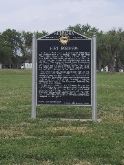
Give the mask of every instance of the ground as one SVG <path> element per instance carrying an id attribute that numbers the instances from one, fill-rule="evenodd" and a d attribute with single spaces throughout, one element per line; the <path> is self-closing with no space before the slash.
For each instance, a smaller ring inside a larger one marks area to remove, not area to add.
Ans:
<path id="1" fill-rule="evenodd" d="M 63 121 L 59 118 L 91 118 L 91 109 L 79 107 L 59 106 L 37 106 L 37 119 L 32 121 L 31 117 L 31 71 L 21 70 L 0 70 L 0 164 L 2 165 L 6 164 L 29 165 L 41 164 L 42 165 L 120 165 L 124 165 L 124 73 L 97 73 L 97 102 L 98 116 L 102 121 L 99 123 L 91 122 L 69 121 Z"/>

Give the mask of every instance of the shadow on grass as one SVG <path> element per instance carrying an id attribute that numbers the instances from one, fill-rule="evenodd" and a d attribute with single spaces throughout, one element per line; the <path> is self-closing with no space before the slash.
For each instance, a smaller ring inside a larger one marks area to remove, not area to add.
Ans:
<path id="1" fill-rule="evenodd" d="M 52 106 L 44 105 L 42 106 L 38 106 L 37 109 L 37 114 L 38 118 L 62 118 L 77 119 L 91 119 L 91 108 L 84 107 L 80 107 L 66 106 Z"/>

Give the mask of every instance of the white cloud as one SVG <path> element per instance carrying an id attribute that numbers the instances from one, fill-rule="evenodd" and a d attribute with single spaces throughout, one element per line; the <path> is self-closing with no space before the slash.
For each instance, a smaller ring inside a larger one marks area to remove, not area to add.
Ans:
<path id="1" fill-rule="evenodd" d="M 78 23 L 83 24 L 89 23 L 91 25 L 99 28 L 102 30 L 107 30 L 112 28 L 113 27 L 124 27 L 123 16 L 124 18 L 124 12 L 123 8 L 124 4 L 123 0 L 68 0 L 47 0 L 43 1 L 39 0 L 23 0 L 19 1 L 15 0 L 7 1 L 9 0 L 0 0 L 1 7 L 0 14 L 0 31 L 5 29 L 8 28 L 13 28 L 19 30 L 26 30 L 37 31 L 46 30 L 50 32 L 57 30 L 61 30 L 64 29 L 70 25 L 74 25 Z"/>

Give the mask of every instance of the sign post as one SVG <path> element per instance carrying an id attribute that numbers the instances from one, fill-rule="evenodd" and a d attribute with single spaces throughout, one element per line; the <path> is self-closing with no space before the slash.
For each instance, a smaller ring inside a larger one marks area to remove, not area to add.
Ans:
<path id="1" fill-rule="evenodd" d="M 92 119 L 93 121 L 97 121 L 97 110 L 96 95 L 96 35 L 93 35 L 92 42 L 92 59 L 93 63 L 92 68 L 92 73 L 93 77 L 92 82 L 92 100 L 93 98 L 92 103 Z"/>
<path id="2" fill-rule="evenodd" d="M 32 41 L 32 109 L 31 118 L 34 119 L 36 118 L 36 38 L 35 34 L 33 34 Z"/>

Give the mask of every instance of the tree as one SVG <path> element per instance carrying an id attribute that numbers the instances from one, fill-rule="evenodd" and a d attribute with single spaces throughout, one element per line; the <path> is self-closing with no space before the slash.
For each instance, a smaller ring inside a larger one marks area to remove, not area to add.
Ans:
<path id="1" fill-rule="evenodd" d="M 11 57 L 11 53 L 12 55 L 11 49 L 8 45 L 3 36 L 2 35 L 1 33 L 0 36 L 0 62 L 3 66 L 4 67 L 11 67 L 11 62 L 12 64 Z"/>
<path id="2" fill-rule="evenodd" d="M 11 30 L 12 29 L 8 29 L 2 33 L 2 38 L 3 36 L 5 43 L 6 41 L 6 46 L 10 49 L 11 63 L 11 67 L 18 67 L 20 66 L 20 62 L 18 60 L 18 56 L 22 55 L 21 54 L 22 41 L 21 38 L 21 33 L 20 33 L 13 29 Z"/>
<path id="3" fill-rule="evenodd" d="M 22 43 L 22 58 L 23 64 L 27 59 L 30 63 L 31 61 L 31 51 L 32 41 L 32 37 L 33 33 L 31 32 L 27 32 L 23 31 L 21 35 L 23 45 Z"/>
<path id="4" fill-rule="evenodd" d="M 32 39 L 33 33 L 31 32 L 27 32 L 23 31 L 21 35 L 22 41 L 23 45 L 22 43 L 22 49 L 21 47 L 22 51 L 22 55 L 23 63 L 27 60 L 29 62 L 31 62 L 32 58 L 31 54 L 32 44 Z M 38 32 L 38 30 L 35 34 L 37 39 L 38 38 L 39 38 L 44 36 L 48 34 L 46 31 Z"/>
<path id="5" fill-rule="evenodd" d="M 94 27 L 92 27 L 88 24 L 84 25 L 78 24 L 74 26 L 69 26 L 67 29 L 67 30 L 71 30 L 81 34 L 84 35 L 86 35 L 88 37 L 92 37 L 94 33 L 95 34 L 98 33 L 98 29 L 97 29 Z"/>
<path id="6" fill-rule="evenodd" d="M 109 66 L 109 70 L 112 71 L 119 71 L 119 68 L 123 65 L 124 53 L 124 31 L 123 33 L 122 29 L 118 29 L 118 30 L 113 29 L 105 33 L 98 34 L 97 40 L 98 50 L 97 48 L 98 54 L 98 61 L 97 61 L 99 65 L 101 63 L 103 66 L 104 68 L 107 64 Z"/>
<path id="7" fill-rule="evenodd" d="M 42 32 L 38 32 L 37 30 L 36 35 L 36 37 L 37 39 L 41 37 L 43 37 L 49 34 L 47 33 L 49 32 L 47 32 L 43 30 Z"/>
<path id="8" fill-rule="evenodd" d="M 116 31 L 115 29 L 111 29 L 113 30 L 107 32 L 107 41 L 106 39 L 107 43 L 106 44 L 107 50 L 109 54 L 111 60 L 109 62 L 110 67 L 111 65 L 110 69 L 111 67 L 111 71 L 116 71 L 118 72 L 120 67 L 121 67 L 122 64 L 121 59 L 123 57 L 124 53 L 123 54 L 124 48 L 124 35 L 121 29 L 120 29 Z"/>

